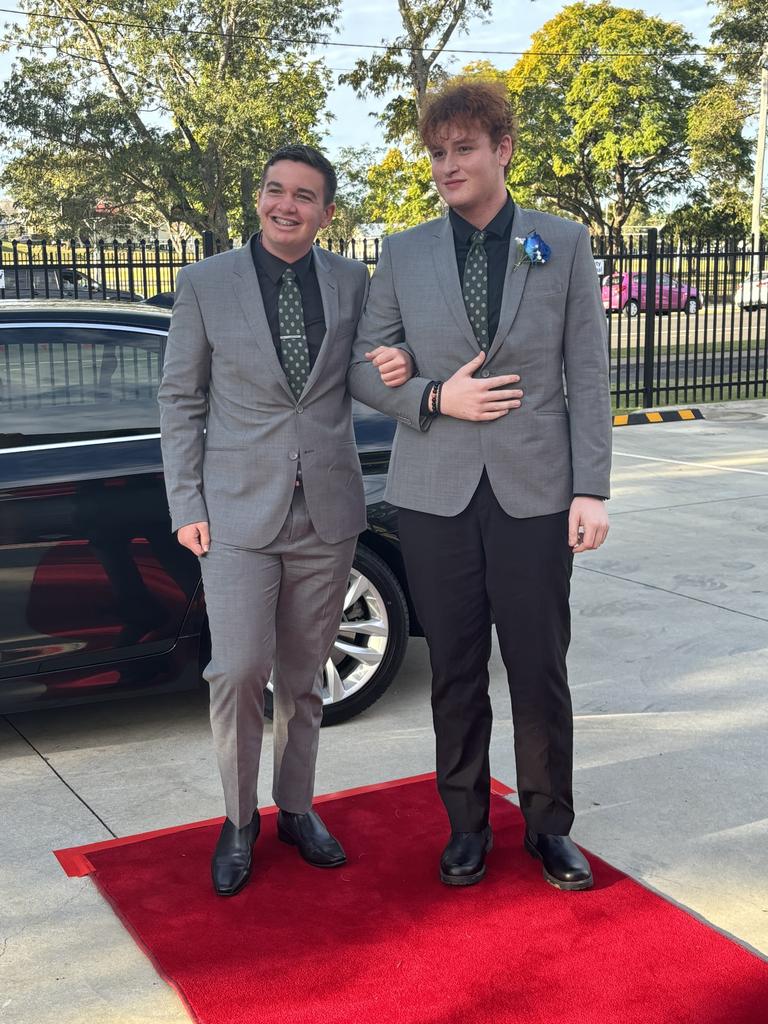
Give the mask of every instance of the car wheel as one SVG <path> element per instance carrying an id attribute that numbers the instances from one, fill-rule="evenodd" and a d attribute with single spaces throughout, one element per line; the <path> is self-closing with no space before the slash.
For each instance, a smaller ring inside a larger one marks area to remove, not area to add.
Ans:
<path id="1" fill-rule="evenodd" d="M 630 317 L 636 317 L 639 313 L 639 303 L 634 299 L 628 300 L 623 308 L 623 312 Z"/>
<path id="2" fill-rule="evenodd" d="M 408 610 L 405 595 L 395 575 L 383 559 L 366 547 L 358 545 L 348 584 L 338 636 L 324 669 L 323 690 L 323 725 L 332 725 L 348 720 L 370 706 L 383 695 L 396 675 L 404 656 L 409 634 Z M 271 718 L 273 711 L 272 681 L 265 692 L 265 714 Z"/>
<path id="3" fill-rule="evenodd" d="M 697 298 L 689 298 L 684 306 L 684 310 L 687 315 L 696 315 L 699 310 L 699 304 Z"/>

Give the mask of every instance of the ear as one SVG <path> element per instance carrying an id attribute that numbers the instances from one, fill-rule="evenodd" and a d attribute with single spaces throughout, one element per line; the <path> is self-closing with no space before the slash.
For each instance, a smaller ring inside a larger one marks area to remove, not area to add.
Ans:
<path id="1" fill-rule="evenodd" d="M 336 210 L 336 203 L 331 203 L 325 207 L 320 224 L 321 229 L 327 227 L 331 222 Z"/>
<path id="2" fill-rule="evenodd" d="M 497 146 L 497 154 L 500 165 L 505 166 L 511 158 L 514 148 L 511 136 L 509 134 L 502 136 Z"/>

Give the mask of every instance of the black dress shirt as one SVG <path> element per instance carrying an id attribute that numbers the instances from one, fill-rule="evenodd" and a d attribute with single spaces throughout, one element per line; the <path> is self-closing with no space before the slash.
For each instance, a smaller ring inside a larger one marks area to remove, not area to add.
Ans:
<path id="1" fill-rule="evenodd" d="M 262 244 L 260 234 L 255 234 L 252 239 L 251 248 L 252 256 L 258 278 L 266 315 L 277 354 L 282 366 L 282 350 L 280 340 L 278 308 L 278 299 L 283 272 L 288 268 L 294 270 L 302 298 L 305 329 L 309 351 L 310 367 L 314 365 L 324 337 L 326 328 L 321 295 L 314 264 L 313 250 L 294 263 L 288 263 L 267 251 Z"/>
<path id="2" fill-rule="evenodd" d="M 514 202 L 508 193 L 506 203 L 485 228 L 486 236 L 484 244 L 487 256 L 488 312 L 488 338 L 492 341 L 498 328 L 507 266 L 514 208 Z M 477 229 L 452 209 L 448 212 L 453 233 L 454 245 L 460 282 L 462 281 L 467 257 L 471 243 L 471 237 Z M 429 411 L 429 394 L 432 387 L 432 382 L 427 387 L 423 396 L 420 410 L 422 417 L 433 415 Z"/>

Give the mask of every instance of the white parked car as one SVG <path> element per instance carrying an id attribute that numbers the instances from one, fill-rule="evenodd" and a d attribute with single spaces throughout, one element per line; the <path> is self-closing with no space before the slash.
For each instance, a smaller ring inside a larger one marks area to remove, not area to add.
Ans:
<path id="1" fill-rule="evenodd" d="M 747 309 L 762 306 L 768 307 L 768 271 L 755 273 L 745 279 L 737 289 L 733 299 L 734 305 Z"/>

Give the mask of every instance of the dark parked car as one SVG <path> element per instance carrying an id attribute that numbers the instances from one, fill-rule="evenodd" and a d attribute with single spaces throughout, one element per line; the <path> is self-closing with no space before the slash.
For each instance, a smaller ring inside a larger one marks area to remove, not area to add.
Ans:
<path id="1" fill-rule="evenodd" d="M 128 301 L 131 297 L 127 292 L 104 286 L 95 278 L 80 270 L 57 266 L 40 267 L 19 265 L 15 267 L 11 265 L 0 270 L 0 299 L 60 298 L 101 299 L 116 301 Z M 134 293 L 131 301 L 143 301 L 143 295 Z"/>
<path id="2" fill-rule="evenodd" d="M 54 300 L 0 301 L 0 713 L 119 695 L 164 691 L 198 685 L 210 644 L 197 560 L 172 536 L 163 483 L 156 397 L 170 312 L 157 307 Z M 368 408 L 355 405 L 355 427 L 368 500 L 368 528 L 360 537 L 336 644 L 325 670 L 325 721 L 330 724 L 353 716 L 380 697 L 398 670 L 414 618 L 410 612 L 398 540 L 395 510 L 381 499 L 395 423 Z"/>

